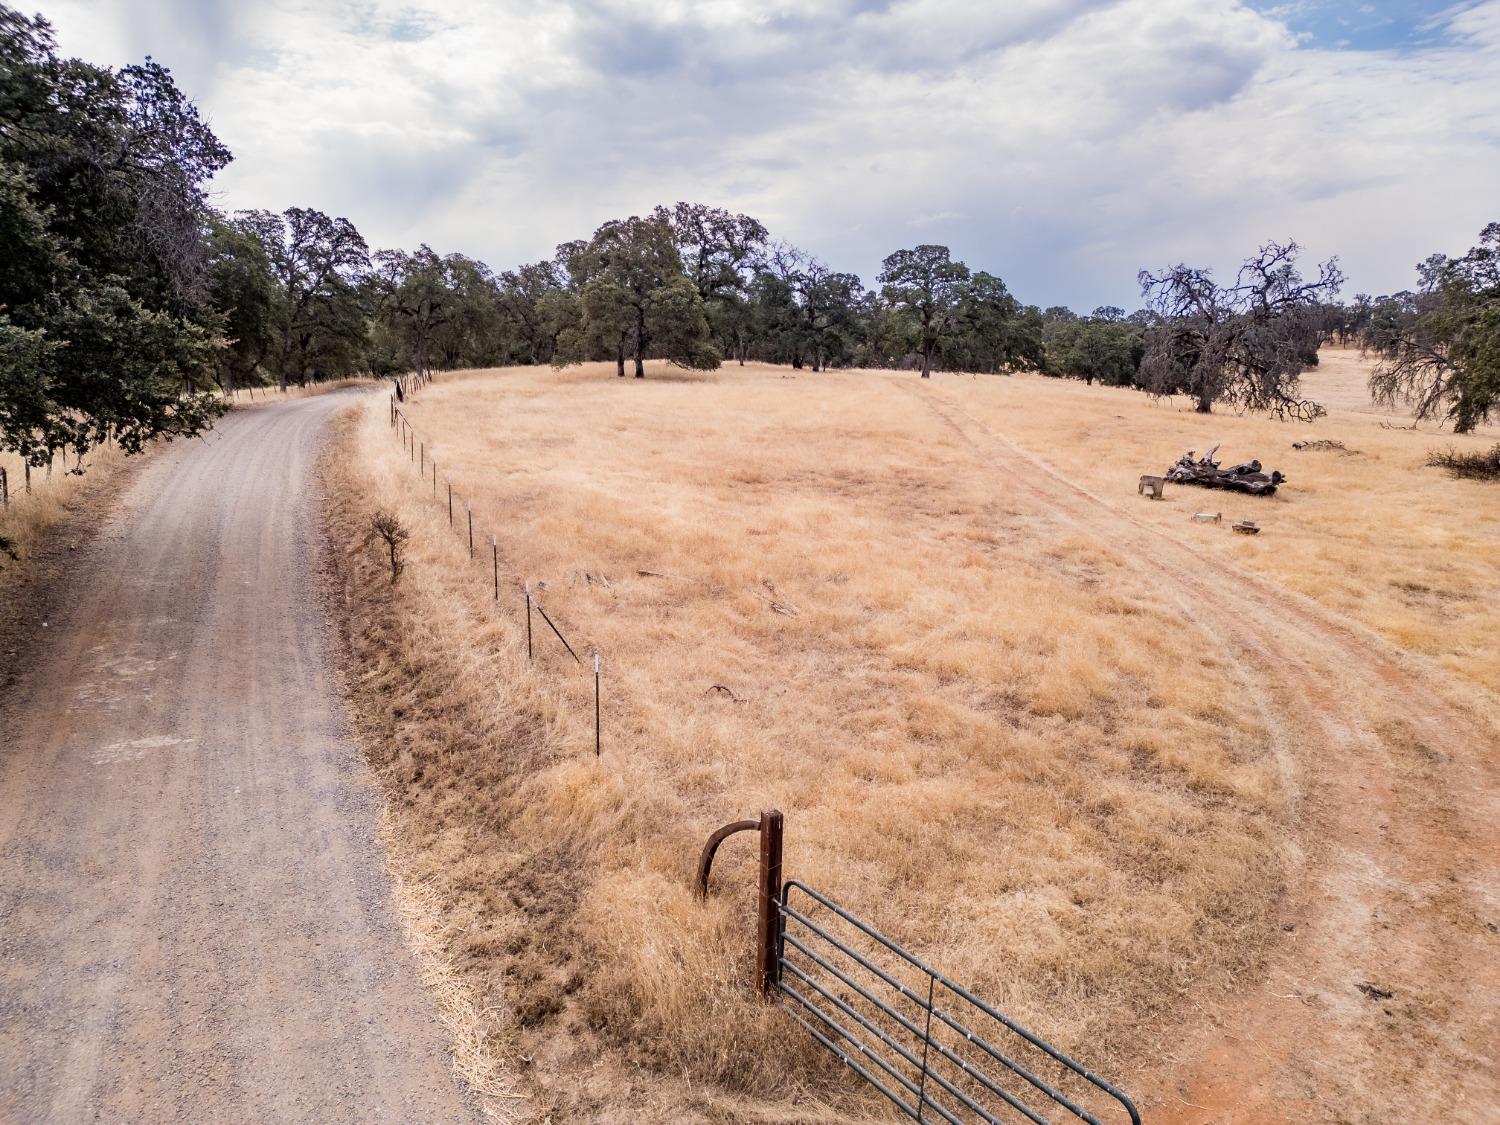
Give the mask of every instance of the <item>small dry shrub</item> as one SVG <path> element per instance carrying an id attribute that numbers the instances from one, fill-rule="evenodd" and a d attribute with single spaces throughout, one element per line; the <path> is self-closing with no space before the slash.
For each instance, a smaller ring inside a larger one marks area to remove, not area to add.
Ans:
<path id="1" fill-rule="evenodd" d="M 1429 452 L 1427 466 L 1444 468 L 1458 478 L 1495 480 L 1500 478 L 1500 442 L 1487 451 L 1461 452 L 1451 447 L 1447 450 Z"/>
<path id="2" fill-rule="evenodd" d="M 392 584 L 397 584 L 404 568 L 404 546 L 410 537 L 410 532 L 397 516 L 385 509 L 379 509 L 372 518 L 370 539 L 377 538 L 383 542 L 388 550 Z"/>

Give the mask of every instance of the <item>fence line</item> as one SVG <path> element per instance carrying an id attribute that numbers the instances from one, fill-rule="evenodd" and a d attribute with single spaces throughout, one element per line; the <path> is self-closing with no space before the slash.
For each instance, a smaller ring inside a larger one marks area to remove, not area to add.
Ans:
<path id="1" fill-rule="evenodd" d="M 431 464 L 433 502 L 440 503 L 437 488 L 438 461 L 425 455 L 430 436 L 411 423 L 401 405 L 412 391 L 431 382 L 431 376 L 414 376 L 395 380 L 397 389 L 390 397 L 390 427 L 397 430 L 409 460 L 417 466 L 419 479 L 425 479 Z M 532 594 L 529 582 L 523 582 L 526 611 L 526 640 L 528 661 L 534 661 L 532 610 L 536 611 L 578 666 L 584 668 L 584 662 L 563 632 Z M 595 742 L 596 757 L 602 753 L 602 657 L 596 648 L 593 655 Z M 457 498 L 465 507 L 468 556 L 472 562 L 475 557 L 475 520 L 472 500 L 458 493 Z M 500 597 L 500 583 L 497 533 L 491 532 L 493 598 L 498 607 Z M 451 477 L 445 475 L 447 512 L 450 528 L 454 527 L 454 485 Z"/>

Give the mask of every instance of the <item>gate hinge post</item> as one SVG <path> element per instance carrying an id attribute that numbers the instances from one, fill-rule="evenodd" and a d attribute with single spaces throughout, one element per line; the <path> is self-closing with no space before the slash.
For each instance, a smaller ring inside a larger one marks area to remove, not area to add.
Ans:
<path id="1" fill-rule="evenodd" d="M 779 980 L 780 972 L 780 937 L 781 923 L 780 898 L 782 882 L 783 815 L 778 809 L 762 811 L 759 823 L 760 835 L 760 864 L 757 943 L 758 987 L 762 996 L 770 996 Z"/>

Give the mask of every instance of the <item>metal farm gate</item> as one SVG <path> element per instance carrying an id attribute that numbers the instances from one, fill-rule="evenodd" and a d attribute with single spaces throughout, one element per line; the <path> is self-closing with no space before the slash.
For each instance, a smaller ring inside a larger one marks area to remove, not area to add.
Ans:
<path id="1" fill-rule="evenodd" d="M 1059 1120 L 1079 1120 L 1096 1125 L 1141 1121 L 1126 1094 L 931 967 L 826 896 L 797 880 L 781 881 L 782 814 L 768 811 L 759 818 L 726 825 L 710 838 L 699 864 L 698 887 L 705 894 L 714 852 L 725 837 L 739 831 L 758 830 L 761 838 L 757 968 L 757 985 L 813 1037 L 914 1121 L 959 1125 L 1029 1121 L 1042 1125 Z"/>

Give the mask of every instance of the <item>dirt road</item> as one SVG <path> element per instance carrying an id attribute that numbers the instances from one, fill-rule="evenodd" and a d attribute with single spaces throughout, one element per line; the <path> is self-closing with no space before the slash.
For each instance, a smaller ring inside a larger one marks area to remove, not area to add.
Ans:
<path id="1" fill-rule="evenodd" d="M 1491 1121 L 1500 1095 L 1500 768 L 1495 701 L 1475 688 L 1467 701 L 1454 698 L 1443 678 L 1356 625 L 1262 579 L 1230 569 L 1100 497 L 962 408 L 958 398 L 936 385 L 916 392 L 975 452 L 976 463 L 1043 516 L 1103 541 L 1135 561 L 1143 582 L 1204 630 L 1206 648 L 1231 654 L 1242 671 L 1247 697 L 1258 699 L 1293 802 L 1294 851 L 1279 941 L 1259 981 L 1248 981 L 1216 1009 L 1194 1005 L 1172 1037 L 1173 1052 L 1140 1081 L 1142 1107 L 1153 1122 Z M 1371 715 L 1359 702 L 1373 690 L 1387 714 Z"/>
<path id="2" fill-rule="evenodd" d="M 376 829 L 376 793 L 344 725 L 316 589 L 318 524 L 312 470 L 327 420 L 349 399 L 340 393 L 234 413 L 206 443 L 179 443 L 142 468 L 94 541 L 82 548 L 32 660 L 0 715 L 0 1121 L 468 1121 L 476 1116 L 458 1082 L 394 913 Z"/>

